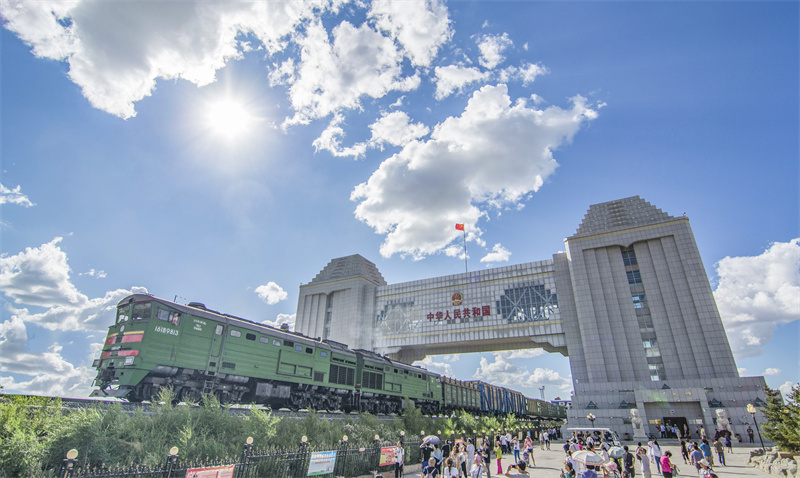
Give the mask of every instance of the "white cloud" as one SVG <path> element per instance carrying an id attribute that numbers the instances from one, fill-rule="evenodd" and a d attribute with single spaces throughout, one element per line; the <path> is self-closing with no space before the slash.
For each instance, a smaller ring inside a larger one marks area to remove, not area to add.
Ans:
<path id="1" fill-rule="evenodd" d="M 759 355 L 763 347 L 772 337 L 777 325 L 791 322 L 800 318 L 800 239 L 794 239 L 786 243 L 775 242 L 759 256 L 739 257 L 727 257 L 716 263 L 716 272 L 719 279 L 714 295 L 734 353 L 739 358 Z"/>
<path id="2" fill-rule="evenodd" d="M 447 9 L 444 2 L 436 0 L 420 0 L 399 2 L 390 0 L 378 0 L 371 3 L 368 17 L 374 20 L 378 29 L 390 33 L 401 45 L 406 57 L 408 57 L 413 65 L 427 67 L 436 56 L 439 48 L 451 38 L 452 34 Z"/>
<path id="3" fill-rule="evenodd" d="M 749 372 L 749 370 L 743 367 L 739 367 L 737 370 L 740 376 L 745 377 L 743 376 L 748 376 Z"/>
<path id="4" fill-rule="evenodd" d="M 14 189 L 10 189 L 0 184 L 0 205 L 7 204 L 14 204 L 26 207 L 33 207 L 35 204 L 31 202 L 27 196 L 21 193 L 21 186 L 17 185 Z"/>
<path id="5" fill-rule="evenodd" d="M 258 286 L 255 290 L 258 296 L 269 305 L 273 305 L 287 298 L 288 297 L 288 293 L 282 289 L 279 285 L 274 282 L 267 283 L 269 284 Z"/>
<path id="6" fill-rule="evenodd" d="M 427 356 L 423 360 L 414 362 L 413 365 L 418 366 L 424 368 L 429 371 L 450 377 L 454 377 L 454 372 L 450 363 L 444 362 L 435 362 L 433 356 Z"/>
<path id="7" fill-rule="evenodd" d="M 465 67 L 453 65 L 442 67 L 437 67 L 434 69 L 436 85 L 435 96 L 436 100 L 441 100 L 456 92 L 462 92 L 467 85 L 483 80 L 488 78 L 488 74 L 482 72 L 478 69 L 473 67 Z"/>
<path id="8" fill-rule="evenodd" d="M 490 362 L 486 357 L 481 357 L 479 367 L 472 377 L 505 387 L 514 387 L 537 388 L 543 385 L 553 385 L 566 392 L 570 390 L 572 386 L 570 378 L 563 377 L 557 372 L 551 369 L 535 368 L 533 372 L 516 364 L 513 360 L 519 358 L 530 358 L 520 351 L 513 352 L 496 352 L 492 353 L 494 360 Z M 533 357 L 543 355 L 543 352 L 530 355 Z"/>
<path id="9" fill-rule="evenodd" d="M 341 144 L 341 138 L 345 133 L 341 125 L 344 121 L 344 116 L 340 114 L 335 114 L 326 129 L 313 142 L 316 151 L 326 150 L 337 157 L 352 157 L 356 159 L 363 156 L 366 152 L 366 143 L 358 143 L 350 147 L 343 147 Z"/>
<path id="10" fill-rule="evenodd" d="M 786 381 L 786 382 L 778 387 L 778 388 L 782 394 L 784 401 L 787 401 L 790 394 L 791 394 L 793 387 L 797 386 L 797 383 L 795 383 L 790 381 Z"/>
<path id="11" fill-rule="evenodd" d="M 93 268 L 88 271 L 83 273 L 79 273 L 79 276 L 86 276 L 100 278 L 106 278 L 107 276 L 106 272 L 104 271 L 97 271 Z"/>
<path id="12" fill-rule="evenodd" d="M 443 251 L 461 234 L 453 228 L 455 223 L 466 223 L 469 241 L 479 241 L 482 231 L 477 226 L 478 219 L 487 213 L 485 209 L 507 205 L 516 206 L 541 187 L 557 166 L 552 151 L 570 140 L 583 124 L 598 116 L 579 95 L 572 99 L 572 108 L 566 110 L 554 106 L 541 110 L 528 106 L 523 98 L 512 105 L 505 85 L 486 86 L 475 92 L 461 116 L 449 118 L 435 127 L 428 141 L 412 141 L 398 153 L 385 160 L 366 182 L 355 187 L 350 198 L 357 202 L 356 217 L 386 237 L 380 250 L 384 258 L 399 253 L 417 258 Z"/>
<path id="13" fill-rule="evenodd" d="M 486 262 L 490 263 L 499 262 L 506 262 L 510 259 L 511 252 L 498 243 L 493 246 L 492 252 L 480 259 L 480 262 Z"/>
<path id="14" fill-rule="evenodd" d="M 314 10 L 325 10 L 331 6 L 330 1 L 314 0 L 303 2 L 213 2 L 195 1 L 173 2 L 68 2 L 43 0 L 34 2 L 9 1 L 0 3 L 0 14 L 5 20 L 4 25 L 31 46 L 38 57 L 68 62 L 70 79 L 77 84 L 93 106 L 123 118 L 135 116 L 134 103 L 151 94 L 158 79 L 184 79 L 201 87 L 214 81 L 216 72 L 230 60 L 241 58 L 242 52 L 254 48 L 249 42 L 239 42 L 236 37 L 243 33 L 253 35 L 271 53 L 284 47 L 282 39 L 291 33 L 297 25 L 314 14 Z"/>
<path id="15" fill-rule="evenodd" d="M 429 128 L 421 123 L 416 123 L 412 124 L 409 115 L 401 110 L 389 113 L 383 113 L 381 117 L 369 127 L 372 133 L 372 136 L 369 142 L 372 147 L 381 147 L 385 144 L 389 144 L 393 146 L 404 146 L 413 141 L 425 136 L 430 132 Z"/>
<path id="16" fill-rule="evenodd" d="M 500 71 L 499 75 L 499 79 L 504 82 L 515 80 L 521 81 L 526 86 L 533 82 L 537 77 L 549 73 L 549 70 L 545 67 L 538 64 L 525 63 L 520 67 L 510 66 Z"/>
<path id="17" fill-rule="evenodd" d="M 296 319 L 296 314 L 284 314 L 282 313 L 277 315 L 276 319 L 272 321 L 266 320 L 261 323 L 272 326 L 278 328 L 283 324 L 287 324 L 291 330 L 294 326 Z"/>
<path id="18" fill-rule="evenodd" d="M 368 149 L 383 148 L 386 143 L 395 146 L 404 146 L 409 143 L 428 134 L 430 130 L 421 123 L 412 124 L 408 115 L 400 110 L 389 113 L 384 112 L 379 119 L 369 126 L 373 136 L 366 142 L 356 143 L 349 147 L 343 147 L 340 142 L 345 133 L 341 125 L 345 122 L 342 114 L 335 115 L 327 127 L 313 143 L 316 151 L 326 150 L 337 157 L 352 157 L 356 159 L 363 157 Z"/>
<path id="19" fill-rule="evenodd" d="M 32 313 L 26 308 L 17 308 L 9 306 L 9 310 L 25 322 L 37 324 L 50 330 L 105 330 L 119 300 L 133 293 L 147 293 L 145 288 L 135 287 L 130 290 L 119 289 L 107 292 L 104 297 L 91 299 L 77 290 L 70 280 L 66 254 L 57 246 L 63 239 L 58 237 L 52 241 L 37 248 L 28 248 L 17 255 L 0 257 L 0 290 L 17 305 L 48 308 L 44 313 Z"/>
<path id="20" fill-rule="evenodd" d="M 3 385 L 5 392 L 55 396 L 88 396 L 93 370 L 87 367 L 77 367 L 66 360 L 61 354 L 63 347 L 57 343 L 50 344 L 46 352 L 39 354 L 27 352 L 27 329 L 22 319 L 13 315 L 11 320 L 0 323 L 0 373 L 7 375 L 0 378 L 0 385 Z M 18 374 L 33 377 L 30 381 L 19 382 L 7 374 Z"/>
<path id="21" fill-rule="evenodd" d="M 309 25 L 304 36 L 297 39 L 301 50 L 301 60 L 296 73 L 297 80 L 290 86 L 289 93 L 292 105 L 296 112 L 294 117 L 287 120 L 286 124 L 308 123 L 312 119 L 321 118 L 344 109 L 356 109 L 360 107 L 362 97 L 380 98 L 392 91 L 407 91 L 417 88 L 420 82 L 419 76 L 403 77 L 401 65 L 402 56 L 390 39 L 364 25 L 358 28 L 347 22 L 343 22 L 332 29 L 333 43 L 329 41 L 328 33 L 320 23 Z"/>
<path id="22" fill-rule="evenodd" d="M 507 32 L 500 35 L 486 35 L 481 38 L 478 45 L 481 55 L 479 62 L 482 66 L 490 70 L 494 68 L 505 60 L 503 53 L 507 48 L 511 47 L 513 43 L 509 38 Z"/>
<path id="23" fill-rule="evenodd" d="M 782 370 L 775 368 L 767 368 L 763 373 L 763 375 L 769 376 L 778 375 L 782 373 Z"/>

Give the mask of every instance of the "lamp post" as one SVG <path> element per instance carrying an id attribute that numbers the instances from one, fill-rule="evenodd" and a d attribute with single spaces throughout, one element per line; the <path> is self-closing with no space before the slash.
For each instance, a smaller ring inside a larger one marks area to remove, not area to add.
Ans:
<path id="1" fill-rule="evenodd" d="M 59 478 L 64 478 L 71 477 L 73 474 L 74 467 L 77 460 L 78 452 L 76 449 L 72 449 L 67 452 L 66 457 L 62 462 L 61 469 L 59 473 Z"/>
<path id="2" fill-rule="evenodd" d="M 590 413 L 585 417 L 591 422 L 593 429 L 594 421 L 596 420 L 596 416 L 594 414 Z"/>
<path id="3" fill-rule="evenodd" d="M 748 404 L 747 407 L 747 411 L 752 415 L 755 426 L 756 424 L 756 429 L 759 435 L 759 437 L 762 447 L 762 451 L 766 451 L 763 443 L 763 439 L 760 433 L 760 431 L 755 417 L 756 411 L 756 407 L 752 404 Z"/>
<path id="4" fill-rule="evenodd" d="M 405 431 L 403 430 L 401 430 L 400 433 L 400 437 L 399 442 L 400 440 L 400 445 L 403 446 L 404 444 L 405 435 Z"/>
<path id="5" fill-rule="evenodd" d="M 167 478 L 171 478 L 171 474 L 174 469 L 178 459 L 178 454 L 179 448 L 174 446 L 169 450 L 169 454 L 167 458 Z"/>

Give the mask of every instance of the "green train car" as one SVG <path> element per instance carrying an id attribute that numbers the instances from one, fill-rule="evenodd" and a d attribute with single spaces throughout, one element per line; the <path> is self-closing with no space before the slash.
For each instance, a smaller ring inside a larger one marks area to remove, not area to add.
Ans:
<path id="1" fill-rule="evenodd" d="M 116 321 L 110 328 L 100 357 L 92 364 L 98 371 L 92 396 L 112 396 L 134 401 L 150 400 L 164 387 L 172 387 L 178 400 L 199 400 L 203 394 L 215 394 L 222 403 L 261 403 L 277 408 L 360 411 L 376 413 L 397 413 L 404 407 L 404 398 L 426 411 L 435 412 L 440 403 L 441 387 L 439 376 L 420 368 L 398 363 L 371 352 L 350 350 L 344 345 L 328 340 L 322 341 L 207 309 L 200 303 L 191 303 L 186 306 L 148 295 L 138 294 L 124 298 L 118 305 Z"/>

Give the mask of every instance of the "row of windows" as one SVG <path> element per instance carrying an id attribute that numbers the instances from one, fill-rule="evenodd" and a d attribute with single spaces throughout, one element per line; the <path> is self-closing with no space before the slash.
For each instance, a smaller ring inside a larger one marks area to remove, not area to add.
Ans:
<path id="1" fill-rule="evenodd" d="M 645 334 L 653 334 L 655 331 L 651 315 L 639 315 L 637 317 L 645 355 L 648 359 L 648 366 L 650 373 L 651 380 L 656 381 L 665 380 L 664 366 L 662 361 L 659 347 L 655 337 L 645 339 Z M 641 287 L 643 285 L 635 253 L 633 249 L 621 248 L 622 259 L 625 266 L 636 266 L 636 270 L 626 271 L 628 283 L 632 287 Z M 632 292 L 632 302 L 635 309 L 644 309 L 648 307 L 645 294 L 644 292 Z"/>
<path id="2" fill-rule="evenodd" d="M 299 344 L 294 344 L 294 342 L 285 340 L 282 344 L 280 340 L 265 336 L 261 336 L 258 340 L 262 343 L 267 344 L 271 343 L 274 346 L 282 346 L 293 347 L 296 351 L 301 352 L 305 351 L 308 354 L 313 354 L 313 348 L 309 347 L 305 347 Z M 241 338 L 242 334 L 240 330 L 230 329 L 230 336 L 237 338 Z M 245 333 L 246 340 L 255 341 L 256 339 L 256 334 L 250 333 Z M 328 357 L 328 352 L 323 350 L 319 352 L 321 357 Z"/>

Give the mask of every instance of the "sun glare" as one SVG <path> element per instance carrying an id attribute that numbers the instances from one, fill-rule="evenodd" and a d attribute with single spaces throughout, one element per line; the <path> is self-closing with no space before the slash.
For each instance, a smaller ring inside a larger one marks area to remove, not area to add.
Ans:
<path id="1" fill-rule="evenodd" d="M 209 108 L 207 115 L 207 121 L 211 130 L 220 135 L 230 138 L 235 137 L 247 132 L 253 120 L 249 112 L 238 103 L 228 100 L 224 100 L 213 104 Z"/>

